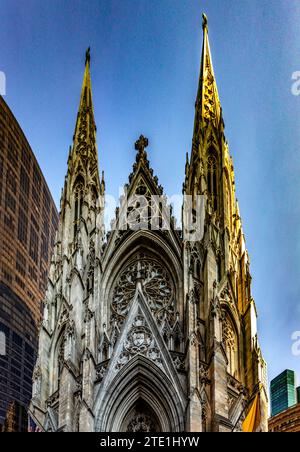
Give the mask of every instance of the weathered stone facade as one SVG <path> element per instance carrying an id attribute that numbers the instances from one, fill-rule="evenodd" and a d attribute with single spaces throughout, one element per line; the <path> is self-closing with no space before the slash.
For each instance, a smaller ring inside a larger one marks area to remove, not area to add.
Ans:
<path id="1" fill-rule="evenodd" d="M 161 205 L 153 204 L 152 195 L 163 196 L 163 190 L 149 165 L 146 149 L 148 142 L 143 136 L 136 142 L 137 158 L 126 188 L 126 195 L 121 200 L 111 232 L 106 237 L 103 224 L 105 183 L 99 181 L 94 119 L 91 90 L 89 53 L 87 58 L 78 118 L 62 197 L 60 222 L 45 301 L 44 319 L 40 334 L 39 356 L 36 366 L 31 413 L 41 427 L 48 431 L 169 432 L 240 431 L 248 401 L 260 384 L 266 385 L 266 367 L 257 340 L 255 303 L 251 295 L 251 276 L 238 207 L 235 197 L 233 165 L 224 135 L 224 126 L 209 48 L 207 22 L 204 16 L 203 25 L 204 39 L 191 158 L 187 162 L 183 194 L 191 196 L 195 204 L 198 194 L 205 198 L 204 236 L 197 242 L 186 241 L 172 218 L 168 227 L 164 227 L 168 208 L 166 199 L 162 198 Z M 141 228 L 124 228 L 124 221 L 138 211 Z M 148 205 L 127 205 L 125 200 L 135 194 L 145 196 Z M 263 391 L 261 430 L 267 430 L 267 398 Z"/>

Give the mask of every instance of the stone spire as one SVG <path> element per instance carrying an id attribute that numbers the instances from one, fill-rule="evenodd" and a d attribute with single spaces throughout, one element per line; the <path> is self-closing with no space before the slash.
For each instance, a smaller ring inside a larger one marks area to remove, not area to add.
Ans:
<path id="1" fill-rule="evenodd" d="M 191 157 L 188 165 L 186 163 L 186 177 L 183 189 L 184 193 L 189 194 L 208 194 L 212 180 L 216 183 L 218 176 L 214 177 L 209 170 L 209 166 L 221 165 L 222 158 L 209 162 L 207 161 L 211 150 L 215 147 L 215 158 L 219 153 L 223 153 L 223 146 L 219 146 L 220 142 L 224 143 L 225 147 L 224 125 L 216 80 L 215 78 L 208 36 L 208 23 L 207 16 L 203 13 L 202 18 L 203 39 L 198 90 L 195 105 L 195 115 Z M 210 196 L 216 209 L 216 186 L 214 191 Z"/>
<path id="2" fill-rule="evenodd" d="M 94 183 L 100 188 L 100 184 L 98 166 L 98 155 L 96 141 L 96 133 L 97 129 L 95 124 L 92 94 L 90 70 L 90 63 L 91 59 L 90 54 L 90 48 L 87 49 L 85 59 L 85 68 L 83 80 L 79 107 L 73 140 L 73 146 L 71 154 L 71 160 L 74 165 L 80 159 L 83 166 L 88 174 L 89 178 L 93 179 Z"/>
<path id="3" fill-rule="evenodd" d="M 95 122 L 92 95 L 90 68 L 91 59 L 90 48 L 86 51 L 85 60 L 85 67 L 79 106 L 73 139 L 73 143 L 70 148 L 68 162 L 68 168 L 61 200 L 61 214 L 59 230 L 59 239 L 62 243 L 62 252 L 69 253 L 69 242 L 75 243 L 75 238 L 79 240 L 80 230 L 82 226 L 82 233 L 86 225 L 88 233 L 94 230 L 103 230 L 103 200 L 105 189 L 104 173 L 100 181 L 98 161 L 98 153 L 96 141 L 96 132 L 97 130 Z"/>
<path id="4" fill-rule="evenodd" d="M 215 78 L 208 36 L 208 21 L 206 16 L 204 13 L 202 25 L 203 31 L 203 37 L 202 56 L 201 61 L 199 83 L 197 97 L 195 107 L 196 111 L 195 118 L 195 133 L 201 124 L 213 121 L 217 125 L 219 124 L 221 117 L 221 109 L 217 86 Z"/>

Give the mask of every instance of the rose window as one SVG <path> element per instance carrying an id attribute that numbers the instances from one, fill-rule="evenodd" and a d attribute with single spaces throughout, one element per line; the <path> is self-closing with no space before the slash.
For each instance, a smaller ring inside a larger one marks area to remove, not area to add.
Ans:
<path id="1" fill-rule="evenodd" d="M 142 286 L 144 294 L 149 304 L 151 310 L 160 321 L 166 317 L 171 320 L 174 314 L 174 286 L 170 275 L 166 269 L 161 266 L 161 264 L 154 260 L 146 257 L 140 257 L 128 266 L 121 274 L 118 279 L 113 293 L 112 310 L 112 318 L 119 323 L 123 322 L 129 310 L 130 304 L 135 295 L 137 283 L 140 282 Z"/>

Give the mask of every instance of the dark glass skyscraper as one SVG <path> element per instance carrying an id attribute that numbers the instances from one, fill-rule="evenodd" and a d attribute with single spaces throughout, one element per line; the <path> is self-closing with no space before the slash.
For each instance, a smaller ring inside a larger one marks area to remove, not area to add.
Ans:
<path id="1" fill-rule="evenodd" d="M 276 416 L 278 414 L 291 407 L 297 403 L 296 387 L 295 380 L 295 372 L 290 370 L 286 370 L 273 380 L 271 382 L 271 406 L 272 416 Z"/>
<path id="2" fill-rule="evenodd" d="M 32 386 L 32 374 L 36 356 L 38 328 L 41 316 L 41 306 L 46 288 L 48 271 L 58 220 L 58 213 L 42 173 L 23 132 L 3 98 L 0 95 L 0 426 L 4 424 L 6 414 L 10 417 L 9 424 L 17 430 L 27 429 L 25 411 L 31 398 Z"/>

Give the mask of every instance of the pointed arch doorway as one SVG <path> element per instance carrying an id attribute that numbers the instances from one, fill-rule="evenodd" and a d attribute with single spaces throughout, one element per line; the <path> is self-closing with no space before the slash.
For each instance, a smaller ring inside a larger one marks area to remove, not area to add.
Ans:
<path id="1" fill-rule="evenodd" d="M 108 386 L 101 389 L 95 404 L 96 420 L 95 430 L 102 432 L 176 432 L 184 431 L 184 410 L 178 392 L 163 371 L 149 360 L 139 355 L 134 358 L 122 369 Z"/>
<path id="2" fill-rule="evenodd" d="M 102 432 L 125 432 L 130 431 L 177 432 L 184 431 L 184 426 L 186 401 L 181 382 L 157 325 L 142 291 L 138 288 L 117 343 L 107 370 L 97 393 L 94 406 L 95 418 L 95 431 Z"/>

